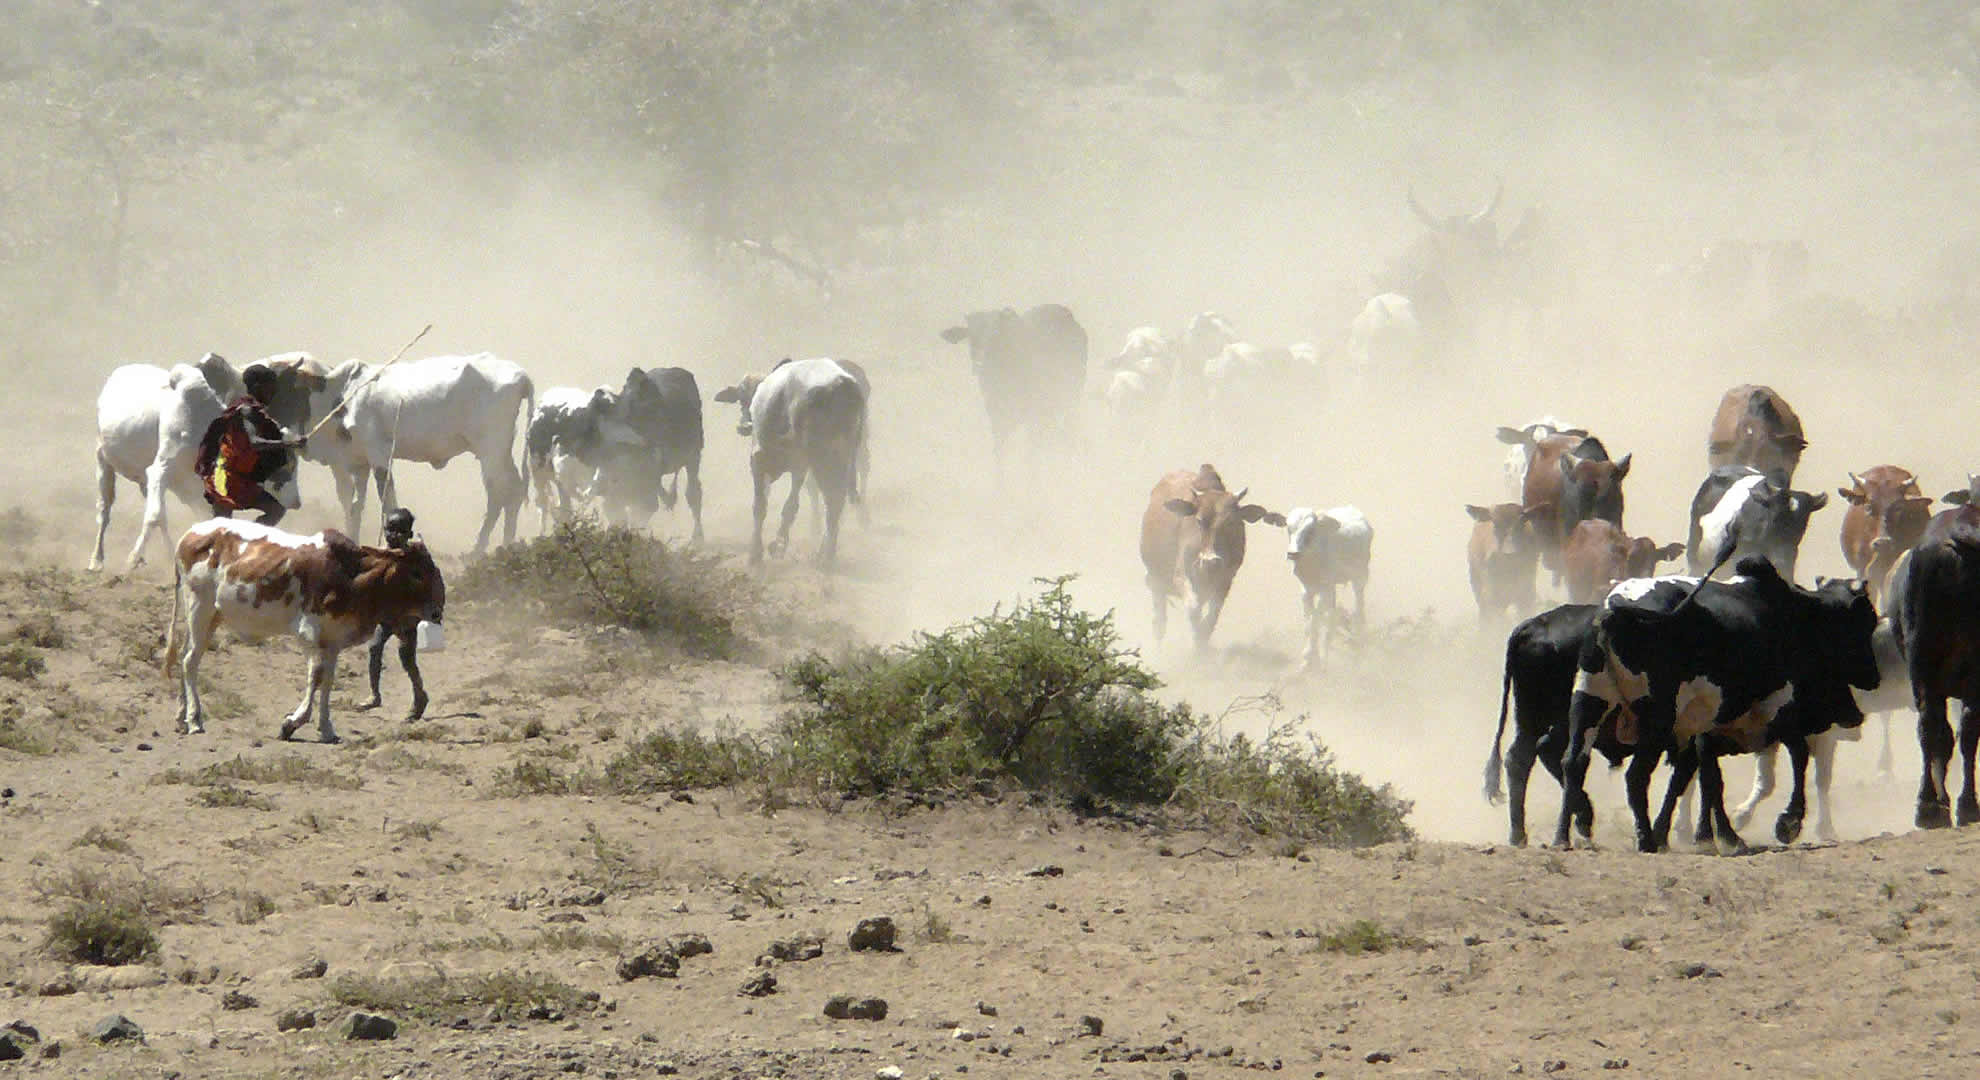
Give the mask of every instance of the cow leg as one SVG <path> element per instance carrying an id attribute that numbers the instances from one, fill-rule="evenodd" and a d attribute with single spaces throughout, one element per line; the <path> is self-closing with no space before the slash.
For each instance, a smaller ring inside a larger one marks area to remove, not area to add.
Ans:
<path id="1" fill-rule="evenodd" d="M 1523 730 L 1516 729 L 1514 739 L 1508 750 L 1505 762 L 1509 808 L 1509 843 L 1516 847 L 1525 847 L 1528 840 L 1525 808 L 1528 784 L 1532 767 L 1538 757 L 1539 741 Z M 1555 763 L 1553 769 L 1560 769 L 1559 763 Z"/>
<path id="2" fill-rule="evenodd" d="M 1891 723 L 1891 715 L 1887 712 L 1880 717 L 1881 725 L 1881 744 L 1877 765 L 1879 778 L 1888 778 L 1892 776 L 1893 764 L 1890 739 Z"/>
<path id="3" fill-rule="evenodd" d="M 1756 754 L 1756 774 L 1753 788 L 1747 798 L 1733 811 L 1732 820 L 1737 827 L 1743 828 L 1748 825 L 1759 804 L 1773 792 L 1776 780 L 1776 766 L 1779 743 L 1765 747 Z"/>
<path id="4" fill-rule="evenodd" d="M 1195 634 L 1195 645 L 1200 650 L 1207 649 L 1209 640 L 1220 615 L 1223 598 L 1218 595 L 1198 600 L 1192 609 L 1192 627 Z"/>
<path id="5" fill-rule="evenodd" d="M 1653 828 L 1656 850 L 1668 850 L 1674 812 L 1683 796 L 1687 793 L 1697 770 L 1697 756 L 1682 746 L 1672 746 L 1668 753 L 1672 772 L 1667 784 L 1665 796 Z"/>
<path id="6" fill-rule="evenodd" d="M 788 548 L 790 534 L 795 520 L 799 512 L 802 493 L 809 473 L 803 466 L 791 470 L 791 482 L 789 492 L 782 509 L 778 533 L 771 546 L 771 553 L 781 556 Z"/>
<path id="7" fill-rule="evenodd" d="M 172 544 L 166 517 L 165 498 L 166 493 L 165 468 L 162 463 L 155 463 L 146 469 L 144 482 L 140 485 L 146 502 L 140 532 L 127 560 L 126 573 L 134 571 L 144 563 L 144 549 L 152 533 L 156 530 L 170 552 Z"/>
<path id="8" fill-rule="evenodd" d="M 1638 849 L 1642 852 L 1653 853 L 1658 850 L 1658 834 L 1654 828 L 1648 807 L 1649 789 L 1654 772 L 1663 755 L 1662 750 L 1646 738 L 1636 746 L 1625 775 L 1626 797 L 1634 822 Z"/>
<path id="9" fill-rule="evenodd" d="M 474 552 L 480 554 L 486 551 L 489 539 L 498 521 L 502 519 L 506 511 L 510 489 L 498 471 L 494 461 L 483 459 L 481 468 L 486 502 L 484 517 L 477 534 Z M 508 538 L 506 542 L 513 542 L 513 520 L 507 527 Z M 388 514 L 392 508 L 389 504 L 382 508 Z"/>
<path id="10" fill-rule="evenodd" d="M 285 717 L 280 729 L 279 737 L 285 741 L 291 740 L 295 732 L 308 721 L 313 710 L 322 664 L 321 653 L 312 653 L 309 662 L 304 696 L 298 706 Z"/>
<path id="11" fill-rule="evenodd" d="M 362 497 L 363 471 L 331 467 L 337 505 L 343 513 L 347 534 L 354 537 L 358 536 L 356 525 L 360 511 L 353 504 L 359 504 Z"/>
<path id="12" fill-rule="evenodd" d="M 1569 832 L 1574 809 L 1586 797 L 1585 782 L 1598 726 L 1609 705 L 1602 698 L 1576 689 L 1569 709 L 1568 738 L 1562 762 L 1563 799 L 1554 844 L 1556 848 L 1567 849 L 1571 847 Z"/>
<path id="13" fill-rule="evenodd" d="M 384 650 L 393 632 L 382 624 L 375 628 L 368 650 L 367 670 L 370 695 L 369 700 L 355 707 L 360 711 L 367 711 L 378 707 L 382 704 L 381 683 Z"/>
<path id="14" fill-rule="evenodd" d="M 1710 821 L 1714 843 L 1719 855 L 1745 855 L 1750 850 L 1734 829 L 1723 805 L 1724 782 L 1717 755 L 1704 746 L 1702 736 L 1698 741 L 1700 788 L 1699 812 L 1701 821 Z"/>
<path id="15" fill-rule="evenodd" d="M 702 518 L 702 489 L 699 477 L 699 462 L 695 461 L 687 465 L 685 479 L 685 500 L 692 517 L 692 526 L 691 543 L 698 545 L 704 542 Z"/>
<path id="16" fill-rule="evenodd" d="M 1594 816 L 1592 802 L 1583 791 L 1571 806 L 1567 805 L 1563 765 L 1563 746 L 1557 744 L 1557 737 L 1564 735 L 1564 727 L 1551 728 L 1537 739 L 1535 750 L 1537 760 L 1563 788 L 1564 811 L 1572 815 L 1576 832 L 1585 840 L 1592 838 Z M 1516 706 L 1521 715 L 1544 715 L 1546 710 L 1520 701 Z"/>
<path id="17" fill-rule="evenodd" d="M 1167 582 L 1158 581 L 1154 574 L 1149 574 L 1147 581 L 1152 600 L 1152 628 L 1154 641 L 1159 642 L 1163 639 L 1166 629 L 1168 602 Z"/>
<path id="18" fill-rule="evenodd" d="M 198 692 L 198 669 L 218 624 L 217 608 L 203 603 L 197 595 L 188 594 L 187 609 L 183 615 L 188 641 L 179 672 L 181 685 L 181 708 L 177 728 L 180 734 L 203 734 L 203 705 Z"/>
<path id="19" fill-rule="evenodd" d="M 1833 763 L 1838 741 L 1833 730 L 1811 740 L 1815 772 L 1816 818 L 1815 832 L 1817 839 L 1826 842 L 1834 842 L 1838 839 L 1831 816 L 1830 801 L 1830 789 L 1833 773 Z"/>
<path id="20" fill-rule="evenodd" d="M 1775 826 L 1775 838 L 1784 846 L 1792 845 L 1802 832 L 1806 811 L 1806 770 L 1809 758 L 1809 747 L 1806 739 L 1796 737 L 1783 740 L 1788 749 L 1792 774 L 1791 793 L 1786 807 L 1777 819 Z"/>
<path id="21" fill-rule="evenodd" d="M 1953 750 L 1953 732 L 1948 722 L 1946 697 L 1934 696 L 1922 699 L 1918 714 L 1918 729 L 1923 769 L 1915 816 L 1916 827 L 1924 829 L 1949 827 L 1952 823 L 1946 776 Z"/>
<path id="22" fill-rule="evenodd" d="M 1980 715 L 1961 701 L 1958 737 L 1962 760 L 1962 791 L 1956 807 L 1956 824 L 1963 826 L 1980 821 L 1980 799 L 1976 799 L 1975 778 L 1975 761 L 1976 749 L 1980 749 Z"/>
<path id="23" fill-rule="evenodd" d="M 327 744 L 337 744 L 341 742 L 333 727 L 331 717 L 331 700 L 338 654 L 336 650 L 323 650 L 312 670 L 312 688 L 316 701 L 320 742 Z"/>
<path id="24" fill-rule="evenodd" d="M 1319 599 L 1314 588 L 1308 587 L 1302 590 L 1301 603 L 1307 641 L 1302 657 L 1302 667 L 1311 669 L 1319 658 L 1319 640 L 1321 629 L 1319 622 Z"/>
<path id="25" fill-rule="evenodd" d="M 753 488 L 753 529 L 749 562 L 752 567 L 761 566 L 764 557 L 763 528 L 767 511 L 769 477 L 760 451 L 753 451 L 751 457 Z"/>
<path id="26" fill-rule="evenodd" d="M 412 705 L 405 719 L 409 722 L 421 719 L 429 701 L 417 663 L 417 643 L 415 633 L 410 631 L 402 631 L 399 635 L 400 642 L 398 652 L 399 659 L 409 679 L 412 690 Z"/>
<path id="27" fill-rule="evenodd" d="M 546 535 L 551 532 L 553 519 L 553 503 L 562 503 L 562 489 L 554 479 L 553 466 L 548 459 L 532 456 L 527 459 L 532 500 L 538 510 L 540 533 Z"/>
<path id="28" fill-rule="evenodd" d="M 813 474 L 819 477 L 824 505 L 824 535 L 819 554 L 819 563 L 829 568 L 835 562 L 837 541 L 846 498 L 843 482 L 829 470 L 820 469 Z"/>
<path id="29" fill-rule="evenodd" d="M 90 572 L 102 571 L 105 561 L 105 548 L 113 504 L 115 499 L 117 474 L 106 459 L 100 446 L 97 452 L 97 469 L 98 489 L 96 506 L 97 512 L 97 532 L 95 544 L 87 567 Z"/>
<path id="30" fill-rule="evenodd" d="M 1326 654 L 1330 655 L 1334 639 L 1340 629 L 1341 615 L 1336 596 L 1337 586 L 1330 583 L 1324 587 L 1320 597 L 1321 604 L 1324 608 L 1323 629 L 1325 636 Z"/>
<path id="31" fill-rule="evenodd" d="M 1365 628 L 1365 600 L 1366 578 L 1358 578 L 1353 581 L 1354 600 L 1355 604 L 1354 609 L 1353 624 L 1357 632 Z"/>

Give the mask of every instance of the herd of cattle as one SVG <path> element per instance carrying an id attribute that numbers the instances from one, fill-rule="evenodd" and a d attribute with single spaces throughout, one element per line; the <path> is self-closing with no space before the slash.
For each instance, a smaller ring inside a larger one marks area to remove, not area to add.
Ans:
<path id="1" fill-rule="evenodd" d="M 1805 439 L 1794 410 L 1767 386 L 1729 390 L 1710 428 L 1707 474 L 1692 503 L 1687 539 L 1661 544 L 1623 529 L 1624 485 L 1632 466 L 1585 429 L 1551 417 L 1500 431 L 1510 498 L 1470 507 L 1469 576 L 1481 619 L 1529 614 L 1508 636 L 1499 724 L 1487 770 L 1488 797 L 1508 779 L 1512 842 L 1524 843 L 1526 782 L 1536 760 L 1564 786 L 1556 844 L 1593 831 L 1584 777 L 1594 751 L 1627 768 L 1628 799 L 1640 848 L 1664 847 L 1674 809 L 1695 775 L 1700 787 L 1699 840 L 1740 848 L 1735 830 L 1772 786 L 1774 749 L 1788 747 L 1794 793 L 1775 830 L 1784 843 L 1800 834 L 1807 760 L 1817 761 L 1818 835 L 1833 835 L 1825 794 L 1835 738 L 1873 713 L 1917 704 L 1924 766 L 1916 819 L 1922 828 L 1952 823 L 1946 697 L 1980 698 L 1980 478 L 1935 516 L 1910 471 L 1884 464 L 1851 476 L 1841 542 L 1856 579 L 1795 585 L 1796 551 L 1825 495 L 1791 488 Z M 685 501 L 701 541 L 703 406 L 695 376 L 683 368 L 630 369 L 619 388 L 537 390 L 524 370 L 489 353 L 326 368 L 304 352 L 257 360 L 275 376 L 268 410 L 303 440 L 302 456 L 330 468 L 348 534 L 357 535 L 372 484 L 387 515 L 397 508 L 392 463 L 476 457 L 488 500 L 474 549 L 484 551 L 499 519 L 510 542 L 532 490 L 545 527 L 592 504 L 609 520 L 644 528 L 659 508 Z M 437 643 L 446 592 L 423 542 L 367 548 L 332 530 L 310 537 L 217 519 L 197 525 L 179 540 L 169 663 L 181 684 L 180 730 L 203 730 L 196 669 L 214 630 L 224 623 L 249 638 L 294 633 L 313 649 L 307 694 L 281 728 L 285 739 L 315 714 L 323 740 L 335 741 L 328 700 L 337 652 L 384 629 Z M 1162 475 L 1150 492 L 1139 541 L 1159 639 L 1171 604 L 1181 600 L 1198 647 L 1206 646 L 1243 561 L 1249 525 L 1283 527 L 1306 618 L 1305 662 L 1318 660 L 1322 635 L 1361 621 L 1374 529 L 1357 508 L 1267 510 L 1207 465 Z M 784 550 L 808 481 L 822 509 L 821 561 L 832 562 L 845 506 L 864 512 L 871 380 L 857 363 L 817 357 L 783 363 L 718 390 L 714 401 L 738 406 L 753 484 L 752 566 L 763 561 L 770 486 L 791 477 L 771 553 Z M 134 482 L 145 497 L 144 523 L 128 563 L 138 566 L 153 532 L 167 541 L 164 494 L 204 503 L 193 461 L 202 433 L 245 388 L 241 370 L 211 353 L 195 365 L 119 367 L 98 398 L 98 534 L 90 566 L 100 569 L 118 478 Z M 1017 430 L 1035 447 L 1071 439 L 1087 373 L 1088 335 L 1064 306 L 973 313 L 940 337 L 967 346 L 1000 467 Z M 1265 348 L 1238 341 L 1227 320 L 1205 312 L 1173 338 L 1144 326 L 1103 367 L 1109 409 L 1146 409 L 1163 400 L 1214 400 L 1253 374 L 1312 362 L 1303 347 Z M 1762 753 L 1759 784 L 1733 816 L 1725 812 L 1720 756 Z M 1980 819 L 1973 778 L 1980 724 L 1961 721 L 1966 785 L 1955 810 L 1961 825 Z M 1649 817 L 1648 781 L 1666 759 L 1673 774 L 1659 815 Z M 1542 567 L 1570 602 L 1536 615 Z M 293 462 L 268 485 L 286 507 L 298 504 Z M 1690 576 L 1655 577 L 1657 564 L 1684 557 Z M 522 465 L 512 457 L 517 415 L 526 417 Z M 1356 593 L 1351 621 L 1336 608 L 1341 585 Z M 1508 714 L 1517 722 L 1503 765 L 1499 750 Z"/>

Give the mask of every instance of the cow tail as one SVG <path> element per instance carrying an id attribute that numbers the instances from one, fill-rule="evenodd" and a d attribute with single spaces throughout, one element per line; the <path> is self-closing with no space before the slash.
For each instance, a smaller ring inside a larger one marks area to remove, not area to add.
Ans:
<path id="1" fill-rule="evenodd" d="M 1509 641 L 1502 683 L 1501 709 L 1497 727 L 1484 773 L 1484 794 L 1489 804 L 1496 805 L 1502 801 L 1501 780 L 1503 769 L 1501 751 L 1501 744 L 1508 715 L 1510 688 L 1513 677 L 1513 646 Z"/>
<path id="2" fill-rule="evenodd" d="M 522 458 L 519 470 L 522 481 L 522 492 L 518 507 L 517 514 L 521 515 L 522 507 L 528 506 L 531 482 L 528 464 L 527 431 L 530 423 L 534 416 L 534 383 L 525 372 L 522 376 L 522 384 L 525 395 L 525 410 L 523 416 L 524 437 L 522 441 Z"/>
<path id="3" fill-rule="evenodd" d="M 860 504 L 864 496 L 859 487 L 859 472 L 860 460 L 866 444 L 868 416 L 867 403 L 862 395 L 857 425 L 852 442 L 852 451 L 847 460 L 848 477 L 846 482 L 849 501 L 856 505 Z"/>
<path id="4" fill-rule="evenodd" d="M 174 583 L 172 607 L 168 620 L 168 634 L 162 672 L 170 679 L 178 666 L 180 651 L 180 635 L 183 618 L 183 569 L 176 556 L 173 561 L 174 569 Z"/>

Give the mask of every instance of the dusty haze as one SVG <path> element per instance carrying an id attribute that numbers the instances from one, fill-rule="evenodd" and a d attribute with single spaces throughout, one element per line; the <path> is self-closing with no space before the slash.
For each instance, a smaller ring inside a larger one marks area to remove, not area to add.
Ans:
<path id="1" fill-rule="evenodd" d="M 1915 469 L 1930 494 L 1961 486 L 1975 459 L 1962 418 L 1968 375 L 1980 92 L 1948 59 L 1887 49 L 1853 56 L 1849 26 L 1754 60 L 1619 64 L 1595 44 L 1538 55 L 1496 44 L 1483 17 L 1367 22 L 1364 55 L 1311 55 L 1295 33 L 1252 67 L 1218 21 L 1180 3 L 1132 13 L 1052 5 L 1027 7 L 1082 47 L 1065 60 L 1033 55 L 1009 114 L 962 117 L 985 133 L 933 151 L 940 187 L 893 226 L 862 225 L 826 261 L 839 286 L 831 295 L 732 248 L 709 258 L 688 212 L 648 182 L 645 151 L 472 152 L 345 86 L 341 110 L 281 112 L 268 130 L 174 156 L 138 123 L 171 124 L 168 105 L 110 132 L 128 150 L 130 224 L 121 283 L 106 297 L 74 284 L 79 255 L 101 242 L 106 183 L 83 134 L 24 75 L 4 104 L 15 143 L 53 147 L 52 156 L 1 165 L 27 211 L 70 215 L 72 246 L 9 247 L 19 309 L 4 329 L 6 497 L 44 520 L 62 565 L 82 565 L 92 524 L 93 395 L 115 364 L 189 362 L 211 349 L 240 363 L 277 350 L 383 359 L 428 322 L 419 354 L 491 350 L 523 365 L 542 389 L 620 382 L 628 366 L 683 365 L 713 391 L 784 356 L 837 355 L 863 362 L 874 379 L 872 528 L 849 527 L 824 600 L 874 642 L 945 625 L 1030 590 L 1033 577 L 1074 574 L 1083 601 L 1110 609 L 1178 695 L 1214 712 L 1271 691 L 1348 765 L 1418 801 L 1414 824 L 1432 839 L 1501 837 L 1505 818 L 1476 795 L 1497 702 L 1500 628 L 1479 634 L 1464 571 L 1465 503 L 1505 499 L 1495 427 L 1553 413 L 1590 426 L 1616 455 L 1633 453 L 1626 522 L 1633 532 L 1681 541 L 1712 407 L 1735 382 L 1772 384 L 1800 411 L 1810 442 L 1796 486 L 1833 492 L 1849 471 L 1888 461 Z M 1079 453 L 1040 458 L 1003 491 L 991 484 L 986 424 L 964 351 L 936 336 L 969 309 L 1065 302 L 1091 334 L 1090 386 L 1129 329 L 1219 310 L 1252 342 L 1320 344 L 1326 385 L 1221 423 L 1192 410 L 1141 432 L 1114 432 L 1090 399 Z M 1154 645 L 1134 539 L 1149 487 L 1162 472 L 1208 462 L 1268 507 L 1359 505 L 1376 527 L 1369 646 L 1298 678 L 1298 599 L 1278 531 L 1259 526 L 1209 657 L 1192 657 L 1183 632 Z M 1479 351 L 1434 370 L 1341 378 L 1347 324 L 1379 273 L 1420 231 L 1403 201 L 1409 184 L 1439 214 L 1477 206 L 1503 176 L 1502 233 L 1530 206 L 1543 206 L 1559 267 L 1557 306 L 1539 332 L 1488 328 Z M 1708 243 L 1804 241 L 1812 262 L 1805 293 L 1772 297 L 1758 268 L 1747 292 L 1702 306 L 1683 271 Z M 710 543 L 737 554 L 748 537 L 748 478 L 732 412 L 708 401 L 707 508 Z M 471 461 L 437 472 L 404 465 L 400 489 L 438 549 L 464 551 L 483 503 Z M 1905 827 L 1907 782 L 1871 782 L 1875 728 L 1841 758 L 1841 827 L 1847 837 Z M 1834 495 L 1803 546 L 1802 576 L 1841 573 Z M 309 468 L 299 528 L 332 524 L 327 473 Z M 1701 49 L 1773 38 L 1737 21 L 1689 28 Z M 139 500 L 123 486 L 112 523 L 112 554 L 128 549 Z M 796 156 L 754 164 L 801 190 L 812 161 Z M 1916 762 L 1907 720 L 1895 730 L 1900 777 Z M 1550 823 L 1555 789 L 1540 782 L 1531 810 Z M 790 235 L 743 222 L 738 232 L 791 246 Z M 815 578 L 809 565 L 776 564 L 771 579 Z M 272 76 L 270 93 L 295 98 L 315 91 Z M 1267 714 L 1240 708 L 1230 723 L 1260 730 Z M 686 535 L 679 514 L 654 523 L 667 536 Z"/>

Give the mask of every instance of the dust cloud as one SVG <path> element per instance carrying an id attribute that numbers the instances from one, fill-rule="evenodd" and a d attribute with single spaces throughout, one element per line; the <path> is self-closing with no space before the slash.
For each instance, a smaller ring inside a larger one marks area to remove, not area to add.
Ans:
<path id="1" fill-rule="evenodd" d="M 874 642 L 948 625 L 1034 590 L 1033 578 L 1072 574 L 1082 603 L 1108 610 L 1177 695 L 1251 733 L 1285 722 L 1324 741 L 1343 764 L 1416 800 L 1415 825 L 1433 839 L 1499 839 L 1505 818 L 1477 795 L 1496 710 L 1504 625 L 1479 628 L 1465 579 L 1463 503 L 1506 499 L 1497 427 L 1552 413 L 1591 427 L 1614 455 L 1633 454 L 1626 522 L 1633 532 L 1682 541 L 1712 408 L 1739 381 L 1772 384 L 1798 409 L 1811 440 L 1796 486 L 1827 491 L 1878 462 L 1908 465 L 1936 495 L 1980 465 L 1963 424 L 1969 298 L 1977 90 L 1955 75 L 1785 62 L 1757 73 L 1610 79 L 1598 65 L 1534 65 L 1488 53 L 1427 82 L 1401 77 L 1335 85 L 1295 72 L 1288 90 L 1268 94 L 1234 73 L 1154 68 L 1112 55 L 1113 76 L 1041 88 L 1027 123 L 952 160 L 948 194 L 899 228 L 864 230 L 828 293 L 751 254 L 705 246 L 627 160 L 454 160 L 382 118 L 320 135 L 320 146 L 285 161 L 190 162 L 145 176 L 133 197 L 132 262 L 171 269 L 111 300 L 80 299 L 7 335 L 7 497 L 48 522 L 51 557 L 80 567 L 93 525 L 93 394 L 118 362 L 188 363 L 210 348 L 238 361 L 289 349 L 381 360 L 430 322 L 417 354 L 491 350 L 525 366 L 538 389 L 618 383 L 629 366 L 683 365 L 696 373 L 707 407 L 707 530 L 713 547 L 739 557 L 750 530 L 746 445 L 713 391 L 786 355 L 858 359 L 873 379 L 871 527 L 848 523 L 836 575 L 792 561 L 766 571 L 773 587 L 799 582 Z M 1258 525 L 1210 653 L 1195 655 L 1181 619 L 1156 643 L 1135 540 L 1148 489 L 1163 472 L 1205 462 L 1267 507 L 1358 505 L 1376 528 L 1368 640 L 1301 674 L 1298 590 L 1282 558 L 1283 532 Z M 1485 312 L 1473 347 L 1423 368 L 1349 371 L 1346 327 L 1377 279 L 1421 232 L 1404 199 L 1411 189 L 1438 214 L 1469 212 L 1486 200 L 1501 177 L 1500 235 L 1538 207 L 1550 271 L 1538 320 Z M 1078 447 L 1017 455 L 1000 487 L 966 350 L 936 336 L 971 309 L 1065 302 L 1093 341 Z M 1188 401 L 1126 431 L 1103 415 L 1101 365 L 1132 327 L 1153 323 L 1172 333 L 1199 310 L 1222 311 L 1249 341 L 1318 345 L 1319 379 L 1217 412 Z M 441 550 L 464 551 L 483 510 L 473 462 L 460 458 L 443 471 L 401 466 L 401 494 Z M 1906 782 L 1873 777 L 1879 726 L 1841 753 L 1837 806 L 1845 836 L 1905 827 Z M 1700 287 L 1699 253 L 1729 240 L 1754 244 L 1755 268 L 1717 293 Z M 1835 499 L 1810 525 L 1801 575 L 1842 574 Z M 1769 288 L 1766 246 L 1792 240 L 1811 252 L 1808 280 L 1791 291 Z M 300 529 L 334 525 L 328 474 L 308 468 Z M 121 486 L 110 547 L 129 544 L 140 499 Z M 1556 789 L 1537 781 L 1529 806 L 1540 835 L 1552 820 Z M 1909 767 L 1909 719 L 1894 724 L 1900 775 Z M 654 520 L 663 535 L 685 537 L 685 511 Z M 798 525 L 798 552 L 813 545 L 808 510 Z"/>

